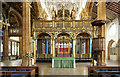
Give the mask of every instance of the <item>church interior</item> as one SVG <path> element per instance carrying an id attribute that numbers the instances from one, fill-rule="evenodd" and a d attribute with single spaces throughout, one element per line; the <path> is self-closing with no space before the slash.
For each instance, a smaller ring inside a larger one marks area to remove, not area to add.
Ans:
<path id="1" fill-rule="evenodd" d="M 26 0 L 17 0 L 19 1 L 11 0 L 0 1 L 0 77 L 35 77 L 48 75 L 49 76 L 59 76 L 72 75 L 76 76 L 101 77 L 120 77 L 120 0 L 96 0 L 98 1 L 92 0 L 32 0 L 34 1 Z"/>

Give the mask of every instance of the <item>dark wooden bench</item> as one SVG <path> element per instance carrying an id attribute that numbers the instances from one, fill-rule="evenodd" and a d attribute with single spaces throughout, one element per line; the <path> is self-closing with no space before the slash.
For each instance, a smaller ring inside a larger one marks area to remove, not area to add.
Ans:
<path id="1" fill-rule="evenodd" d="M 107 77 L 112 76 L 113 76 L 117 74 L 119 75 L 120 73 L 120 67 L 114 66 L 115 67 L 108 66 L 104 66 L 98 67 L 94 66 L 90 66 L 89 68 L 88 66 L 88 77 L 93 77 L 93 76 L 97 77 L 101 77 L 102 75 L 106 75 L 106 77 L 109 76 Z"/>
<path id="2" fill-rule="evenodd" d="M 21 77 L 24 76 L 31 77 L 35 77 L 35 68 L 34 70 L 28 71 L 0 71 L 2 77 L 14 77 L 22 75 L 21 76 Z"/>
<path id="3" fill-rule="evenodd" d="M 40 71 L 38 66 L 4 66 L 0 67 L 1 68 L 1 72 L 8 71 L 4 69 L 7 69 L 11 71 L 8 72 L 15 71 L 21 72 L 22 75 L 22 73 L 25 74 L 21 71 L 27 72 L 26 73 L 30 72 L 29 73 L 30 76 L 33 72 L 30 73 L 31 70 L 35 70 L 35 76 L 38 77 L 40 75 Z M 10 70 L 10 69 L 11 69 L 12 70 Z"/>

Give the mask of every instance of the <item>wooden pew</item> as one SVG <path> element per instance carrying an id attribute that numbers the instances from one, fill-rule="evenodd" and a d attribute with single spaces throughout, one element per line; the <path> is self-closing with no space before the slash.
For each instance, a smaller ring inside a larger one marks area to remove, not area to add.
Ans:
<path id="1" fill-rule="evenodd" d="M 30 71 L 31 69 L 35 69 L 35 76 L 39 77 L 38 76 L 40 75 L 40 71 L 39 66 L 1 66 L 0 68 L 3 69 L 16 69 L 16 71 L 19 71 L 21 69 L 27 69 L 25 70 Z"/>
<path id="2" fill-rule="evenodd" d="M 35 69 L 31 71 L 0 71 L 2 77 L 11 77 L 13 76 L 24 75 L 22 76 L 27 75 L 29 77 L 35 77 Z"/>
<path id="3" fill-rule="evenodd" d="M 97 77 L 103 74 L 112 74 L 110 75 L 116 74 L 120 74 L 120 68 L 120 67 L 114 66 L 115 67 L 111 66 L 103 66 L 99 67 L 93 66 L 89 66 L 88 69 L 88 77 L 91 77 L 96 76 Z M 113 69 L 118 69 L 119 71 L 113 71 Z M 100 69 L 101 70 L 102 68 L 102 71 L 98 71 L 95 69 Z"/>
<path id="4" fill-rule="evenodd" d="M 105 74 L 113 76 L 115 74 L 120 74 L 120 71 L 97 71 L 94 69 L 93 68 L 94 75 L 97 77 L 102 77 L 100 76 Z"/>

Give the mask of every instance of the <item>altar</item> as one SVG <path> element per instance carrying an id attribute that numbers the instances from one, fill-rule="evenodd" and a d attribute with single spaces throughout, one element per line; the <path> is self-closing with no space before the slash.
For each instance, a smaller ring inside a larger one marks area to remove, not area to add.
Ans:
<path id="1" fill-rule="evenodd" d="M 76 67 L 75 64 L 75 57 L 52 57 L 52 68 L 75 68 Z"/>

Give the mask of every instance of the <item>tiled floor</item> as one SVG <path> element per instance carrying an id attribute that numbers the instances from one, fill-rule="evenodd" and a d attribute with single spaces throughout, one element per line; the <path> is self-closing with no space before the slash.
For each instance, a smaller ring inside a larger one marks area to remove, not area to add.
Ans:
<path id="1" fill-rule="evenodd" d="M 107 64 L 106 62 L 107 66 L 120 66 L 120 61 L 111 60 L 107 60 Z"/>
<path id="2" fill-rule="evenodd" d="M 43 75 L 87 75 L 88 73 L 87 65 L 88 66 L 90 66 L 92 64 L 88 62 L 89 63 L 85 63 L 81 62 L 82 63 L 76 63 L 76 68 L 51 68 L 51 63 L 36 63 L 35 66 L 40 66 L 40 74 Z M 0 62 L 0 66 L 20 66 L 22 62 L 22 60 L 15 60 L 13 61 L 8 61 Z M 107 61 L 107 66 L 118 66 L 118 62 L 116 61 Z"/>
<path id="3" fill-rule="evenodd" d="M 35 65 L 40 66 L 41 70 L 42 70 L 40 74 L 43 75 L 87 75 L 88 71 L 87 70 L 87 66 L 91 65 L 89 64 L 91 63 L 76 63 L 76 68 L 51 68 L 51 63 L 38 63 Z"/>

